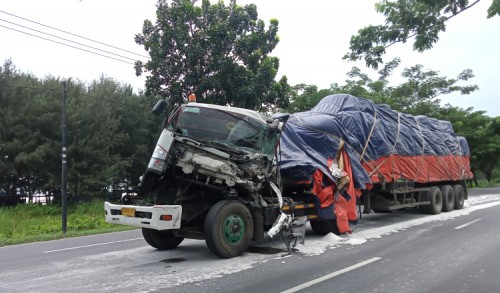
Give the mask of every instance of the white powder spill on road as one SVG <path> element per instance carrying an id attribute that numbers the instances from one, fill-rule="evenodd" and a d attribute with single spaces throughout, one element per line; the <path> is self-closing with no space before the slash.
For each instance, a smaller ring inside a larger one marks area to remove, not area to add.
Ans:
<path id="1" fill-rule="evenodd" d="M 0 291 L 15 292 L 38 290 L 43 292 L 43 288 L 55 288 L 63 290 L 61 279 L 67 280 L 64 284 L 68 284 L 85 292 L 97 291 L 106 292 L 131 292 L 164 291 L 183 284 L 192 283 L 194 287 L 201 282 L 244 271 L 261 265 L 270 261 L 280 261 L 286 264 L 285 252 L 283 243 L 277 240 L 260 244 L 260 248 L 277 248 L 276 254 L 254 253 L 247 252 L 242 256 L 230 259 L 220 259 L 209 253 L 204 241 L 186 240 L 174 251 L 159 251 L 147 246 L 131 249 L 98 254 L 92 256 L 72 258 L 65 261 L 53 262 L 23 270 L 23 272 L 15 271 L 4 272 L 0 278 Z M 387 215 L 369 215 L 375 218 L 358 225 L 353 234 L 340 236 L 329 234 L 323 237 L 312 235 L 306 237 L 305 245 L 297 245 L 298 250 L 297 255 L 306 256 L 317 256 L 328 250 L 340 247 L 348 249 L 353 246 L 416 226 L 431 222 L 444 221 L 469 214 L 475 211 L 495 206 L 500 204 L 500 194 L 474 197 L 467 201 L 464 209 L 436 215 L 424 215 L 413 213 L 399 213 Z"/>
<path id="2" fill-rule="evenodd" d="M 346 235 L 338 236 L 331 233 L 318 240 L 306 241 L 304 246 L 299 245 L 298 248 L 301 253 L 309 256 L 322 254 L 324 252 L 329 249 L 341 246 L 358 245 L 364 243 L 370 239 L 380 238 L 385 235 L 405 230 L 411 227 L 421 225 L 430 222 L 444 221 L 469 214 L 474 211 L 487 208 L 498 205 L 500 204 L 500 195 L 488 195 L 484 196 L 479 196 L 467 201 L 465 205 L 464 209 L 435 215 L 423 215 L 416 219 L 399 222 L 365 230 L 359 230 L 350 235 Z"/>

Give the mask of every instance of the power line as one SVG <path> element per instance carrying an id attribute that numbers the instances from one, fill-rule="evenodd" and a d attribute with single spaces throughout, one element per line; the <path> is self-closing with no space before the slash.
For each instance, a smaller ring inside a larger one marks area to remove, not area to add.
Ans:
<path id="1" fill-rule="evenodd" d="M 135 59 L 104 50 L 94 47 L 77 42 L 64 38 L 51 34 L 44 32 L 28 27 L 18 24 L 2 19 L 0 19 L 0 21 L 1 21 L 30 30 L 59 39 L 82 46 L 90 48 L 99 51 L 109 54 L 113 55 L 130 60 L 135 61 L 137 61 Z"/>
<path id="2" fill-rule="evenodd" d="M 135 65 L 135 63 L 130 62 L 116 58 L 106 55 L 95 52 L 81 48 L 77 47 L 64 43 L 53 40 L 36 35 L 26 32 L 9 27 L 2 25 L 0 25 L 0 27 L 2 27 L 18 32 L 25 34 L 42 39 L 66 46 L 83 51 L 97 55 L 111 59 L 125 63 L 133 65 Z"/>
<path id="3" fill-rule="evenodd" d="M 0 10 L 0 13 L 2 13 L 24 20 L 45 27 L 61 32 L 80 38 L 96 43 L 109 47 L 122 51 L 135 55 L 149 59 L 149 57 L 147 56 L 136 53 L 123 49 L 104 43 L 85 37 L 69 32 L 50 26 L 41 23 L 25 18 L 19 16 Z"/>

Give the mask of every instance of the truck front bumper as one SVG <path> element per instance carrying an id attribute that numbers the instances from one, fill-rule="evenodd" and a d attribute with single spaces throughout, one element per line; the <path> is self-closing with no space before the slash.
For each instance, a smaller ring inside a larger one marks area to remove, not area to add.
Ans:
<path id="1" fill-rule="evenodd" d="M 105 202 L 104 204 L 106 221 L 109 223 L 126 225 L 144 228 L 149 228 L 159 230 L 166 230 L 179 229 L 181 224 L 182 206 L 178 205 L 162 205 L 146 206 L 124 205 L 118 205 Z"/>

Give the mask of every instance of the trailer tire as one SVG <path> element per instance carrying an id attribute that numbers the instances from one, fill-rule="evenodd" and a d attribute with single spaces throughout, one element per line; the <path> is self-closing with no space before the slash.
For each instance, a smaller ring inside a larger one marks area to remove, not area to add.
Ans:
<path id="1" fill-rule="evenodd" d="M 429 205 L 420 205 L 417 207 L 420 212 L 420 213 L 425 214 L 429 213 L 428 209 Z M 427 199 L 427 192 L 425 191 L 420 191 L 419 197 L 420 201 L 426 201 Z"/>
<path id="2" fill-rule="evenodd" d="M 431 202 L 428 206 L 427 210 L 429 214 L 440 214 L 442 210 L 443 200 L 442 194 L 440 188 L 436 186 L 432 186 L 430 190 L 427 193 L 427 199 Z"/>
<path id="3" fill-rule="evenodd" d="M 463 187 L 459 184 L 455 184 L 454 186 L 453 184 L 453 188 L 455 196 L 454 208 L 455 210 L 459 210 L 463 208 L 464 206 L 465 195 Z"/>
<path id="4" fill-rule="evenodd" d="M 315 234 L 321 236 L 328 235 L 326 234 L 332 233 L 338 235 L 340 235 L 340 233 L 336 220 L 311 220 L 310 223 L 312 229 Z"/>
<path id="5" fill-rule="evenodd" d="M 161 230 L 163 231 L 152 229 L 146 228 L 142 228 L 142 233 L 145 240 L 149 245 L 157 249 L 162 250 L 168 250 L 176 248 L 185 238 L 175 236 L 171 230 Z"/>
<path id="6" fill-rule="evenodd" d="M 215 204 L 208 213 L 205 219 L 204 230 L 205 241 L 210 251 L 216 255 L 223 258 L 229 258 L 241 255 L 247 250 L 251 242 L 253 231 L 253 223 L 251 214 L 247 207 L 241 202 L 234 200 L 223 200 Z"/>
<path id="7" fill-rule="evenodd" d="M 450 185 L 444 185 L 440 187 L 443 199 L 443 202 L 442 211 L 446 212 L 450 212 L 453 211 L 455 203 L 455 195 L 453 187 Z"/>

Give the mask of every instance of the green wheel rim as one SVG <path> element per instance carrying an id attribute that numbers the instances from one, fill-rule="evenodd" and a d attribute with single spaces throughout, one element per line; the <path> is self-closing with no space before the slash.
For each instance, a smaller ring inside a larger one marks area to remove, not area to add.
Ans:
<path id="1" fill-rule="evenodd" d="M 245 232 L 245 224 L 242 218 L 238 215 L 231 214 L 226 217 L 224 221 L 223 228 L 223 235 L 224 239 L 228 244 L 233 245 L 237 244 L 243 240 Z"/>

